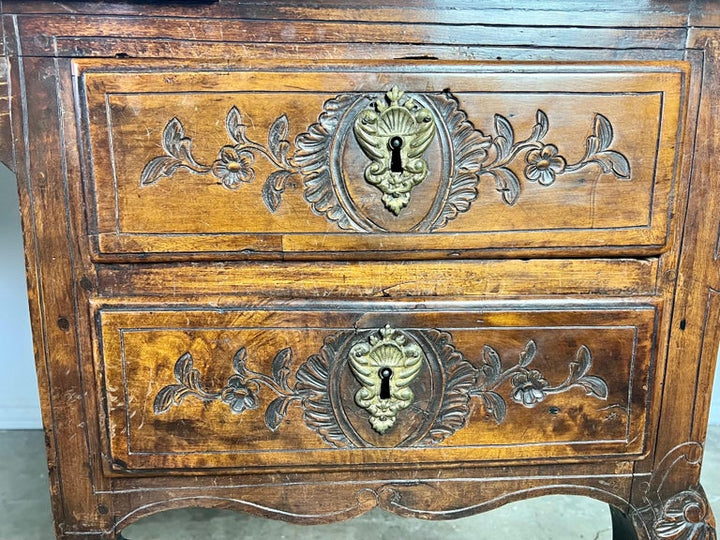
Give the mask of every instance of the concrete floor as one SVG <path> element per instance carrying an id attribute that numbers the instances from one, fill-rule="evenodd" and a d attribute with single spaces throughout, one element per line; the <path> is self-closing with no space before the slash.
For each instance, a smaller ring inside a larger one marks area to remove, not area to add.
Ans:
<path id="1" fill-rule="evenodd" d="M 259 540 L 280 539 L 325 540 L 329 539 L 358 540 L 396 540 L 403 537 L 421 540 L 443 538 L 485 540 L 509 539 L 540 540 L 611 540 L 610 516 L 605 504 L 585 497 L 550 496 L 510 504 L 486 513 L 453 521 L 433 522 L 402 518 L 377 510 L 350 521 L 320 526 L 299 526 L 228 511 L 199 509 L 169 511 L 148 517 L 125 529 L 124 534 L 129 540 Z M 42 431 L 0 431 L 0 540 L 53 540 Z M 711 426 L 708 437 L 702 481 L 716 514 L 720 514 L 720 426 Z"/>

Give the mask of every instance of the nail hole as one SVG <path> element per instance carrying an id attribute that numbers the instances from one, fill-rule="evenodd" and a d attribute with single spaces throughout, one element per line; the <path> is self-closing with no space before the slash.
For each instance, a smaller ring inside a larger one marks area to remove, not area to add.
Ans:
<path id="1" fill-rule="evenodd" d="M 559 408 L 555 406 L 552 406 L 548 408 L 548 410 L 549 414 L 556 415 L 560 412 L 560 410 Z"/>
<path id="2" fill-rule="evenodd" d="M 67 318 L 63 317 L 59 317 L 57 320 L 57 324 L 60 329 L 64 331 L 68 331 L 70 327 L 70 324 Z"/>
<path id="3" fill-rule="evenodd" d="M 686 319 L 683 318 L 680 322 L 679 324 L 679 328 L 682 330 L 685 330 L 686 326 Z"/>

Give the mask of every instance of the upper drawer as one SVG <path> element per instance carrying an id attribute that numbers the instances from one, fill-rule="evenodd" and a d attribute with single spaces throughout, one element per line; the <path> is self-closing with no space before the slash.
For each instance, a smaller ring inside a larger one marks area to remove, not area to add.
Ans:
<path id="1" fill-rule="evenodd" d="M 451 63 L 282 66 L 213 69 L 92 60 L 76 62 L 80 102 L 89 130 L 86 185 L 90 211 L 90 232 L 98 255 L 223 258 L 253 255 L 311 257 L 329 253 L 336 257 L 382 257 L 388 252 L 420 252 L 424 257 L 547 254 L 647 254 L 661 252 L 667 245 L 678 157 L 682 146 L 680 117 L 688 80 L 684 62 L 561 65 Z"/>

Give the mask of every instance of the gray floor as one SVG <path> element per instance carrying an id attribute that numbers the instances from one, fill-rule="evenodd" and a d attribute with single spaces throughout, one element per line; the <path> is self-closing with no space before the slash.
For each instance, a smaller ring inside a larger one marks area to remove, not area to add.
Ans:
<path id="1" fill-rule="evenodd" d="M 487 539 L 560 540 L 570 539 L 611 540 L 610 520 L 606 505 L 588 498 L 553 496 L 510 504 L 485 514 L 448 522 L 429 522 L 402 518 L 376 510 L 356 519 L 336 524 L 310 527 L 293 525 L 232 512 L 200 509 L 170 511 L 148 517 L 125 529 L 124 535 L 131 540 L 252 540 L 291 539 L 396 540 L 404 536 L 416 540 L 444 538 L 483 540 Z M 53 539 L 42 432 L 37 431 L 0 431 L 0 540 L 49 540 Z M 708 436 L 702 480 L 713 508 L 720 513 L 720 426 L 712 426 Z"/>

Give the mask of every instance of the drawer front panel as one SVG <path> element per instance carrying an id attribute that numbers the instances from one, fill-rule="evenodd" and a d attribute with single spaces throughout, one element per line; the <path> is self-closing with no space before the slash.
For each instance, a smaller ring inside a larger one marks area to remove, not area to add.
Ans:
<path id="1" fill-rule="evenodd" d="M 80 95 L 89 131 L 87 194 L 94 207 L 90 232 L 99 255 L 138 254 L 213 257 L 293 254 L 309 258 L 324 253 L 352 253 L 425 251 L 429 257 L 463 251 L 478 255 L 510 251 L 650 253 L 666 248 L 677 157 L 681 151 L 680 115 L 687 84 L 684 63 L 555 66 L 452 64 L 406 66 L 386 64 L 357 67 L 267 68 L 244 71 L 194 70 L 156 67 L 149 72 L 119 62 L 110 70 L 93 61 L 78 63 Z"/>
<path id="2" fill-rule="evenodd" d="M 620 308 L 606 305 L 577 308 L 537 305 L 529 309 L 468 304 L 436 306 L 401 304 L 374 306 L 356 304 L 329 307 L 322 311 L 281 308 L 173 309 L 157 310 L 104 306 L 97 309 L 99 339 L 98 366 L 102 376 L 112 470 L 118 472 L 151 470 L 274 467 L 311 468 L 318 465 L 383 465 L 489 460 L 578 459 L 611 454 L 618 458 L 643 453 L 649 378 L 653 364 L 653 333 L 657 308 L 647 305 Z"/>

